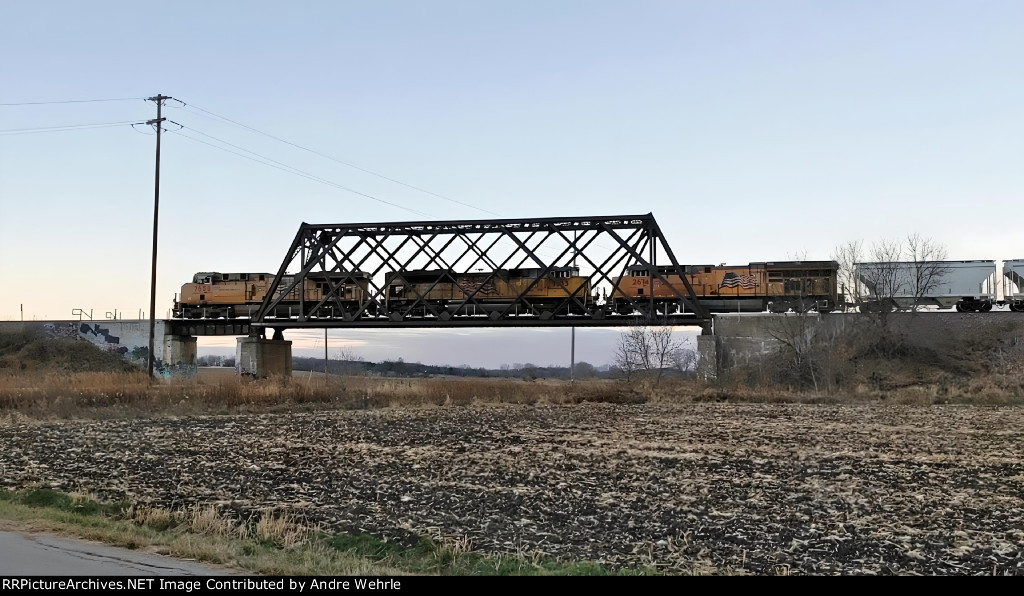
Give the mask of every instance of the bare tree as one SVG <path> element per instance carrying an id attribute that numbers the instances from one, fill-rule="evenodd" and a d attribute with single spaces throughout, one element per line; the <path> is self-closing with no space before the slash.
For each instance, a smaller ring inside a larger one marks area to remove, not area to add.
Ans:
<path id="1" fill-rule="evenodd" d="M 689 374 L 695 371 L 698 359 L 696 350 L 691 348 L 689 340 L 683 340 L 681 348 L 677 351 L 673 360 L 673 368 L 678 372 L 684 374 Z"/>
<path id="2" fill-rule="evenodd" d="M 808 309 L 795 309 L 793 314 L 786 313 L 770 318 L 767 324 L 767 330 L 770 336 L 780 344 L 783 355 L 778 372 L 789 381 L 795 381 L 800 385 L 811 384 L 817 391 L 819 387 L 817 353 L 822 347 L 818 337 L 822 319 L 818 313 L 810 313 Z M 859 243 L 849 243 L 852 245 L 842 245 L 840 249 L 848 250 L 852 259 L 859 250 Z M 810 299 L 806 287 L 801 286 L 798 301 L 802 303 Z M 852 267 L 844 271 L 848 273 L 853 271 Z"/>
<path id="3" fill-rule="evenodd" d="M 866 314 L 864 321 L 871 322 L 873 331 L 869 335 L 875 338 L 872 344 L 877 354 L 884 356 L 896 354 L 903 342 L 893 328 L 890 313 L 900 309 L 916 310 L 922 305 L 934 301 L 938 290 L 944 282 L 944 277 L 949 270 L 943 261 L 946 257 L 946 249 L 933 240 L 924 238 L 916 234 L 911 234 L 904 240 L 883 240 L 873 243 L 864 260 L 856 257 L 852 271 L 856 275 L 851 287 L 857 288 L 848 303 L 855 302 L 860 312 Z M 850 242 L 837 249 L 837 255 L 842 257 L 841 267 L 847 265 L 850 259 L 858 253 L 859 242 Z"/>
<path id="4" fill-rule="evenodd" d="M 597 376 L 597 371 L 595 366 L 587 362 L 582 361 L 575 363 L 574 372 L 576 378 L 581 379 L 589 379 Z"/>
<path id="5" fill-rule="evenodd" d="M 868 296 L 862 296 L 861 311 L 875 312 L 883 314 L 896 309 L 897 304 L 895 298 L 906 292 L 906 277 L 901 271 L 900 263 L 903 253 L 903 244 L 899 240 L 882 240 L 873 243 L 869 253 L 870 263 L 860 263 L 857 268 L 858 278 L 868 290 Z"/>
<path id="6" fill-rule="evenodd" d="M 861 302 L 861 285 L 857 277 L 856 265 L 864 260 L 863 242 L 859 240 L 851 240 L 840 245 L 833 251 L 832 258 L 838 265 L 837 278 L 839 292 L 843 295 L 843 306 L 855 305 Z"/>
<path id="7" fill-rule="evenodd" d="M 911 310 L 916 311 L 925 297 L 932 293 L 941 284 L 943 279 L 950 269 L 942 263 L 947 257 L 946 249 L 933 240 L 926 238 L 921 238 L 917 233 L 907 236 L 906 247 L 906 257 L 910 264 L 908 288 L 914 298 Z"/>
<path id="8" fill-rule="evenodd" d="M 640 371 L 644 370 L 650 353 L 650 342 L 644 326 L 632 326 L 620 335 L 614 359 L 614 364 L 622 373 L 627 381 L 631 381 Z"/>
<path id="9" fill-rule="evenodd" d="M 674 367 L 681 356 L 680 352 L 684 350 L 685 342 L 673 337 L 672 327 L 665 325 L 650 325 L 642 322 L 627 329 L 620 337 L 615 356 L 615 364 L 623 373 L 628 381 L 639 376 L 653 387 L 659 384 L 666 370 Z"/>
<path id="10" fill-rule="evenodd" d="M 336 370 L 338 374 L 349 376 L 357 376 L 365 373 L 365 359 L 350 349 L 336 349 L 331 362 L 331 368 Z"/>
<path id="11" fill-rule="evenodd" d="M 859 296 L 859 302 L 862 312 L 886 313 L 903 307 L 915 311 L 940 287 L 949 269 L 943 261 L 946 257 L 946 249 L 933 240 L 911 233 L 905 241 L 885 240 L 874 243 L 868 255 L 871 262 L 862 262 L 855 265 L 858 279 L 868 291 L 866 295 Z"/>
<path id="12" fill-rule="evenodd" d="M 791 314 L 783 314 L 771 320 L 768 331 L 771 336 L 782 345 L 783 352 L 788 355 L 788 376 L 802 382 L 809 381 L 818 390 L 818 381 L 814 361 L 812 357 L 816 346 L 816 337 L 818 330 L 818 316 L 812 317 L 806 313 L 795 313 Z"/>

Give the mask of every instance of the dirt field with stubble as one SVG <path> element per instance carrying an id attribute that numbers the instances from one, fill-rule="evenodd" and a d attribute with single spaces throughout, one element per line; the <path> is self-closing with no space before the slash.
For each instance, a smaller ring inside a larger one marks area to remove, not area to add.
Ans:
<path id="1" fill-rule="evenodd" d="M 594 560 L 613 566 L 656 566 L 663 572 L 786 574 L 1024 574 L 1024 408 L 959 406 L 837 406 L 734 404 L 656 405 L 583 404 L 568 406 L 447 407 L 0 425 L 0 484 L 6 487 L 40 486 L 175 507 L 215 501 L 243 511 L 272 507 L 286 508 L 332 531 L 364 532 L 404 541 L 413 533 L 468 541 L 472 549 L 492 553 L 542 554 L 568 560 Z"/>

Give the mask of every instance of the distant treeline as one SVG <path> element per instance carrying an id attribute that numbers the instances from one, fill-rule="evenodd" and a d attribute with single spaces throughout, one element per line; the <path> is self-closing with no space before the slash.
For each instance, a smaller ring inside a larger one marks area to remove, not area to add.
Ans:
<path id="1" fill-rule="evenodd" d="M 234 367 L 236 363 L 235 357 L 225 357 L 214 355 L 207 356 L 201 356 L 197 358 L 197 365 L 201 367 Z"/>
<path id="2" fill-rule="evenodd" d="M 462 365 L 432 365 L 406 362 L 401 359 L 372 362 L 361 359 L 330 359 L 327 365 L 327 373 L 338 375 L 384 377 L 435 377 L 440 376 L 486 378 L 508 378 L 528 380 L 541 379 L 571 379 L 570 370 L 568 366 L 541 366 L 530 363 L 507 364 L 495 369 Z M 617 367 L 605 365 L 596 366 L 586 362 L 579 362 L 575 364 L 574 379 L 617 379 L 627 376 Z M 293 371 L 324 372 L 325 364 L 323 358 L 305 357 L 293 357 Z M 202 367 L 235 367 L 235 357 L 211 356 L 200 356 L 196 362 Z M 691 373 L 665 369 L 667 376 L 691 376 Z"/>
<path id="3" fill-rule="evenodd" d="M 420 377 L 443 376 L 466 377 L 517 378 L 528 380 L 543 378 L 570 379 L 570 371 L 568 367 L 551 366 L 539 366 L 529 363 L 523 364 L 505 365 L 497 369 L 489 369 L 481 367 L 437 365 L 430 365 L 406 362 L 399 359 L 394 361 L 387 360 L 375 363 L 363 360 L 329 360 L 327 364 L 327 372 L 331 374 L 346 375 L 360 375 L 390 377 Z M 612 377 L 615 372 L 608 367 L 597 367 L 585 362 L 578 362 L 575 367 L 575 377 L 579 379 Z M 323 372 L 325 367 L 324 359 L 304 357 L 293 357 L 293 370 Z"/>

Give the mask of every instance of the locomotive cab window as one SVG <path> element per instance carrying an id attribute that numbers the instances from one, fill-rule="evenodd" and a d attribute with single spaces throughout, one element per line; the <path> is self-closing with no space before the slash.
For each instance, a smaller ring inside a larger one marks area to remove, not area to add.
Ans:
<path id="1" fill-rule="evenodd" d="M 633 270 L 631 273 L 632 276 L 637 277 L 645 277 L 649 274 L 647 270 Z"/>
<path id="2" fill-rule="evenodd" d="M 395 285 L 391 287 L 391 297 L 399 297 L 403 295 L 404 291 L 404 285 Z"/>

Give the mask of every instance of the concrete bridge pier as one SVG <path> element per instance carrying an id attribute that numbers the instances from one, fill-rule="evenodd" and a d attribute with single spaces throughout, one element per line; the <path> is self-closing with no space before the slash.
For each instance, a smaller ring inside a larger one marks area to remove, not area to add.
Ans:
<path id="1" fill-rule="evenodd" d="M 718 378 L 718 364 L 716 338 L 711 335 L 701 335 L 697 337 L 697 360 L 696 371 L 699 378 L 707 380 Z"/>
<path id="2" fill-rule="evenodd" d="M 236 369 L 239 374 L 263 378 L 274 376 L 291 376 L 292 370 L 292 342 L 281 339 L 267 339 L 249 336 L 237 338 L 236 357 Z M 281 337 L 279 333 L 274 337 Z"/>
<path id="3" fill-rule="evenodd" d="M 187 376 L 195 375 L 197 368 L 197 340 L 196 336 L 164 335 L 162 358 L 163 368 L 181 373 Z"/>
<path id="4" fill-rule="evenodd" d="M 717 378 L 718 372 L 717 340 L 713 333 L 713 321 L 702 325 L 702 331 L 701 335 L 697 336 L 697 355 L 696 372 L 699 378 L 707 380 Z"/>

